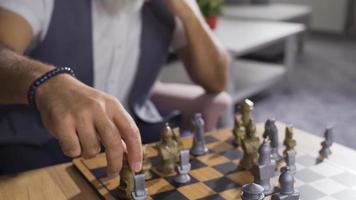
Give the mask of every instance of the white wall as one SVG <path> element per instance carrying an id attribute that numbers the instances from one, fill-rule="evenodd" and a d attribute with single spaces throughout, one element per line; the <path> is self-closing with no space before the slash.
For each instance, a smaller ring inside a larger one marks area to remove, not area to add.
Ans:
<path id="1" fill-rule="evenodd" d="M 312 30 L 323 31 L 338 33 L 343 33 L 345 30 L 346 21 L 347 13 L 348 0 L 272 0 L 275 2 L 285 2 L 289 3 L 302 4 L 311 6 L 312 10 L 311 22 L 310 24 Z"/>

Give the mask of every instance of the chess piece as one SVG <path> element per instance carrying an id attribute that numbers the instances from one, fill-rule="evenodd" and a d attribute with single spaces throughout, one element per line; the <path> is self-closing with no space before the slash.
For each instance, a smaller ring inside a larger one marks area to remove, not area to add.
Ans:
<path id="1" fill-rule="evenodd" d="M 264 191 L 263 187 L 257 184 L 253 183 L 249 184 L 247 184 L 242 186 L 241 191 L 241 195 L 240 195 L 242 200 L 262 200 L 266 197 L 265 196 L 263 192 Z"/>
<path id="2" fill-rule="evenodd" d="M 178 127 L 177 127 L 172 130 L 173 132 L 174 138 L 177 142 L 178 144 L 179 150 L 183 150 L 183 144 L 181 138 L 180 128 Z"/>
<path id="3" fill-rule="evenodd" d="M 275 124 L 275 120 L 268 119 L 265 124 L 265 130 L 263 134 L 263 136 L 266 140 L 266 138 L 270 139 L 271 143 L 271 158 L 276 161 L 276 163 L 282 160 L 283 158 L 279 153 L 278 148 L 279 150 L 279 148 L 278 130 Z"/>
<path id="4" fill-rule="evenodd" d="M 188 183 L 191 179 L 189 174 L 191 167 L 191 163 L 190 165 L 189 159 L 190 153 L 189 155 L 189 150 L 182 150 L 184 151 L 180 151 L 180 163 L 177 167 L 178 174 L 174 179 L 174 181 L 180 184 Z"/>
<path id="5" fill-rule="evenodd" d="M 293 150 L 289 150 L 286 154 L 285 160 L 287 167 L 292 174 L 293 175 L 297 174 L 296 173 L 296 157 L 295 159 L 296 155 L 296 152 Z"/>
<path id="6" fill-rule="evenodd" d="M 145 186 L 145 175 L 143 174 L 139 174 L 134 176 L 134 191 L 132 193 L 132 199 L 135 200 L 146 200 L 147 198 L 147 190 Z"/>
<path id="7" fill-rule="evenodd" d="M 118 188 L 118 195 L 119 199 L 132 199 L 132 193 L 134 190 L 134 173 L 129 165 L 128 160 L 126 152 L 123 156 L 123 161 L 122 168 L 119 175 L 120 177 L 120 182 Z"/>
<path id="8" fill-rule="evenodd" d="M 240 109 L 242 123 L 245 128 L 246 130 L 248 125 L 248 124 L 251 119 L 252 121 L 252 111 L 254 107 L 254 103 L 248 99 L 245 99 L 239 106 L 239 111 Z"/>
<path id="9" fill-rule="evenodd" d="M 152 171 L 151 173 L 152 164 L 151 160 L 148 157 L 147 147 L 145 144 L 143 147 L 143 158 L 142 171 L 145 176 L 145 180 L 148 180 L 152 178 Z"/>
<path id="10" fill-rule="evenodd" d="M 328 158 L 332 153 L 331 149 L 329 148 L 332 146 L 333 142 L 333 129 L 331 128 L 327 128 L 325 132 L 324 131 L 324 136 L 325 140 L 321 143 L 322 148 L 321 149 L 319 152 L 319 156 L 318 160 L 321 161 Z"/>
<path id="11" fill-rule="evenodd" d="M 245 137 L 242 141 L 242 148 L 244 152 L 243 158 L 241 160 L 239 166 L 240 169 L 247 169 L 245 170 L 251 169 L 256 162 L 257 162 L 258 154 L 258 149 L 260 144 L 260 140 L 259 139 L 256 135 L 256 127 L 252 119 L 250 121 L 247 128 Z"/>
<path id="12" fill-rule="evenodd" d="M 238 147 L 241 146 L 241 141 L 243 138 L 245 134 L 245 128 L 242 123 L 240 116 L 237 116 L 236 114 L 235 119 L 235 123 L 233 131 L 234 140 L 234 144 Z"/>
<path id="13" fill-rule="evenodd" d="M 196 113 L 198 114 L 195 114 L 192 121 L 194 126 L 194 134 L 193 145 L 191 149 L 191 153 L 196 156 L 198 156 L 206 154 L 208 151 L 208 150 L 205 144 L 204 131 L 204 121 L 201 114 L 200 113 Z"/>
<path id="14" fill-rule="evenodd" d="M 271 199 L 274 200 L 299 200 L 300 196 L 299 192 L 295 191 L 294 186 L 294 178 L 292 174 L 289 170 L 288 167 L 285 167 L 279 178 L 280 190 L 278 193 L 273 194 Z"/>
<path id="15" fill-rule="evenodd" d="M 283 143 L 285 146 L 286 147 L 283 153 L 284 155 L 285 156 L 286 156 L 288 151 L 290 150 L 294 150 L 294 149 L 296 145 L 296 141 L 297 140 L 293 139 L 293 127 L 292 125 L 288 125 L 286 128 L 285 133 L 285 138 Z"/>
<path id="16" fill-rule="evenodd" d="M 252 168 L 252 172 L 254 176 L 254 182 L 257 184 L 261 185 L 264 189 L 264 193 L 266 196 L 271 194 L 273 191 L 273 186 L 271 183 L 271 178 L 273 177 L 276 164 L 275 162 L 271 160 L 271 151 L 270 144 L 265 141 L 260 147 L 259 150 L 259 158 L 257 164 Z"/>
<path id="17" fill-rule="evenodd" d="M 178 144 L 176 140 L 174 140 L 173 132 L 167 123 L 161 133 L 161 140 L 159 144 L 158 142 L 157 148 L 161 162 L 161 164 L 158 169 L 160 172 L 166 175 L 176 172 L 175 171 L 176 164 L 178 160 L 179 148 Z"/>

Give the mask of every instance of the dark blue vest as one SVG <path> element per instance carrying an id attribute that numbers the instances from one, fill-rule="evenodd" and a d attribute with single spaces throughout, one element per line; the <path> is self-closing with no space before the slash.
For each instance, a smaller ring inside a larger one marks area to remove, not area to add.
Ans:
<path id="1" fill-rule="evenodd" d="M 151 89 L 157 77 L 161 67 L 166 60 L 174 28 L 174 18 L 160 0 L 152 0 L 145 3 L 142 9 L 142 30 L 140 47 L 141 49 L 136 77 L 130 96 L 130 111 L 140 128 L 143 141 L 147 142 L 151 142 L 159 138 L 159 128 L 166 121 L 173 117 L 174 114 L 163 119 L 155 107 L 149 100 Z M 50 26 L 44 41 L 29 54 L 29 57 L 57 66 L 69 66 L 74 70 L 79 80 L 89 85 L 93 86 L 93 60 L 91 0 L 55 0 L 54 10 L 52 16 Z M 9 122 L 9 125 L 13 132 L 13 135 L 9 137 L 2 137 L 0 133 L 0 145 L 5 144 L 23 144 L 41 146 L 53 138 L 43 126 L 38 112 L 30 108 L 26 105 L 14 105 L 10 106 L 2 106 L 0 109 L 1 120 Z"/>

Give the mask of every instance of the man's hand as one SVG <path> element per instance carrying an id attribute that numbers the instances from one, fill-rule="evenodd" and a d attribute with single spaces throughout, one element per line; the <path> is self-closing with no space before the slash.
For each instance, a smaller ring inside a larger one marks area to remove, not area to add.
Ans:
<path id="1" fill-rule="evenodd" d="M 69 75 L 62 74 L 49 80 L 38 88 L 36 95 L 37 106 L 40 112 L 42 120 L 47 129 L 57 138 L 63 151 L 67 156 L 74 157 L 82 156 L 86 158 L 92 158 L 100 152 L 101 142 L 105 147 L 106 154 L 108 165 L 108 176 L 112 177 L 118 174 L 122 166 L 122 155 L 125 150 L 126 143 L 129 161 L 131 168 L 137 172 L 141 170 L 142 160 L 142 148 L 140 134 L 138 129 L 135 123 L 116 98 L 105 94 L 97 90 L 87 86 L 78 81 Z"/>

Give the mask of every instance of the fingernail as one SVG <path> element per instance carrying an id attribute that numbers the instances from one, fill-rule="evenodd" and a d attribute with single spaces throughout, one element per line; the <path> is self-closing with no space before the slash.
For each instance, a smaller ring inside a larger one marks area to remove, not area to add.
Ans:
<path id="1" fill-rule="evenodd" d="M 141 162 L 135 162 L 134 164 L 133 162 L 132 169 L 136 172 L 142 171 L 141 170 Z"/>

